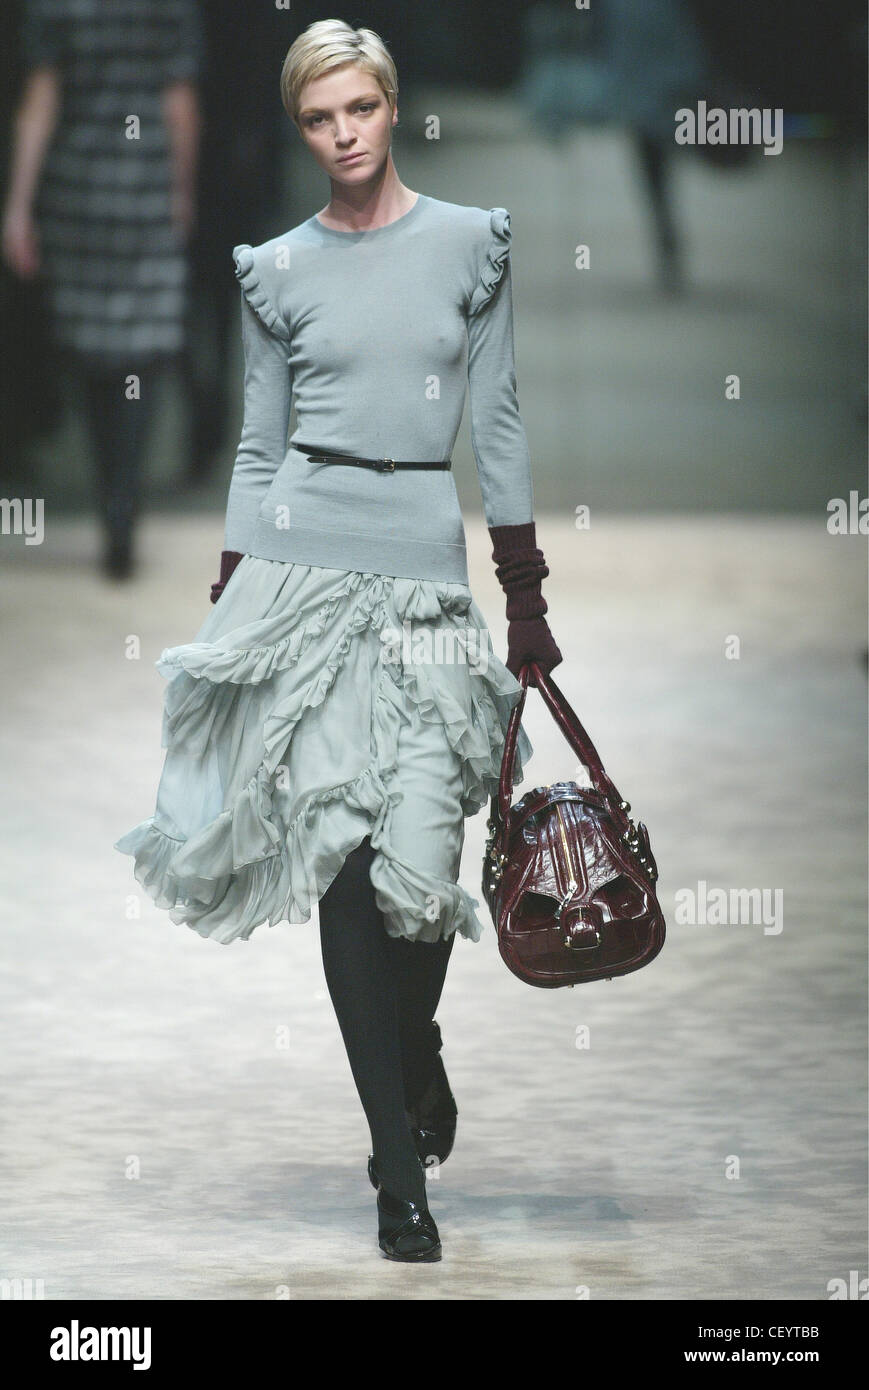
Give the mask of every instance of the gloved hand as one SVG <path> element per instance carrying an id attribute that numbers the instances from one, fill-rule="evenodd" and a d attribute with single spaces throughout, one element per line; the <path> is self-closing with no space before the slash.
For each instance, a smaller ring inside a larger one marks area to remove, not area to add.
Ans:
<path id="1" fill-rule="evenodd" d="M 549 610 L 542 594 L 542 581 L 549 573 L 542 550 L 536 545 L 536 524 L 532 522 L 520 525 L 489 527 L 497 576 L 507 597 L 506 614 L 508 621 L 508 653 L 506 666 L 517 679 L 522 666 L 533 660 L 547 676 L 564 658 L 543 615 Z M 537 682 L 532 671 L 527 684 L 536 687 Z"/>
<path id="2" fill-rule="evenodd" d="M 223 551 L 221 555 L 220 577 L 218 581 L 211 586 L 211 603 L 216 603 L 222 594 L 228 581 L 238 564 L 245 557 L 242 553 L 231 551 Z"/>

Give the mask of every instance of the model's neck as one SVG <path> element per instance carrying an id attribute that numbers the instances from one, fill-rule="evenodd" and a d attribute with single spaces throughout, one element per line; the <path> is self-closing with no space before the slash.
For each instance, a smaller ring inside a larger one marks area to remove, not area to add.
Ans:
<path id="1" fill-rule="evenodd" d="M 410 210 L 417 198 L 417 194 L 402 183 L 389 155 L 381 173 L 363 184 L 351 186 L 331 180 L 331 202 L 318 216 L 325 225 L 347 231 L 372 230 L 396 220 Z"/>

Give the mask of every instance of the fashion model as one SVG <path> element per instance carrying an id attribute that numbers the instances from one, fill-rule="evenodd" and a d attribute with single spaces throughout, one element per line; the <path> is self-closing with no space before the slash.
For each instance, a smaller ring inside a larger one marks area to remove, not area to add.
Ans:
<path id="1" fill-rule="evenodd" d="M 154 814 L 114 846 L 134 857 L 136 878 L 174 920 L 221 944 L 247 939 L 260 923 L 307 922 L 317 902 L 325 976 L 373 1143 L 367 1171 L 377 1191 L 378 1241 L 386 1257 L 410 1262 L 441 1259 L 441 1238 L 426 1202 L 425 1163 L 446 1160 L 454 1142 L 457 1111 L 440 1055 L 442 1040 L 435 1016 L 456 934 L 479 940 L 478 902 L 457 884 L 466 817 L 479 811 L 497 789 L 507 724 L 522 691 L 516 674 L 532 659 L 548 674 L 562 659 L 545 619 L 541 581 L 549 573 L 536 542 L 528 445 L 518 409 L 514 365 L 509 212 L 443 202 L 402 185 L 391 157 L 391 133 L 397 119 L 397 75 L 387 48 L 374 32 L 329 19 L 311 24 L 290 47 L 281 74 L 282 103 L 332 187 L 327 207 L 262 246 L 235 246 L 245 357 L 244 421 L 227 502 L 225 546 L 209 615 L 192 643 L 163 651 L 165 761 Z M 449 459 L 470 387 L 473 447 L 498 575 L 507 596 L 507 665 L 494 654 L 485 620 L 469 589 L 464 530 Z M 521 728 L 513 784 L 534 750 Z M 291 404 L 298 426 L 287 444 Z"/>

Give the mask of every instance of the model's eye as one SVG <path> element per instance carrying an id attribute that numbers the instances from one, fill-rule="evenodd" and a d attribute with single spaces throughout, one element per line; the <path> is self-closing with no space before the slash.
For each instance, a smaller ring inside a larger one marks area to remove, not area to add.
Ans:
<path id="1" fill-rule="evenodd" d="M 378 104 L 377 102 L 369 102 L 357 106 L 356 110 L 360 112 L 369 112 L 376 109 Z M 325 118 L 321 115 L 317 115 L 306 118 L 305 123 L 307 127 L 314 127 Z"/>

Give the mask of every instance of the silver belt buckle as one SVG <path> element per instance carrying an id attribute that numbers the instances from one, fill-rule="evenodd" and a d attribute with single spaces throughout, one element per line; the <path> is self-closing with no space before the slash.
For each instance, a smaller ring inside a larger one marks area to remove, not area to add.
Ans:
<path id="1" fill-rule="evenodd" d="M 375 467 L 376 471 L 386 471 L 391 472 L 395 471 L 395 463 L 393 459 L 389 458 L 384 458 L 375 461 Z"/>

